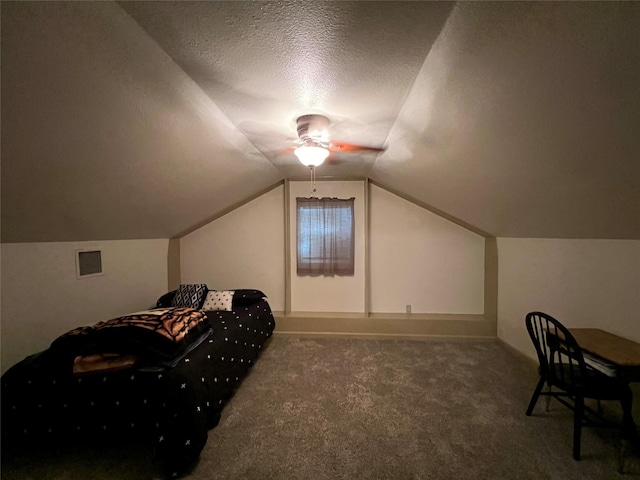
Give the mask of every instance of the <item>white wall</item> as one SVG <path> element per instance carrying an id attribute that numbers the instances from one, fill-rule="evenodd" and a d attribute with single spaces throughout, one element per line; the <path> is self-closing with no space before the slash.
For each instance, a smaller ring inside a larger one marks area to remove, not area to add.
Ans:
<path id="1" fill-rule="evenodd" d="M 370 199 L 370 237 L 371 312 L 404 312 L 408 303 L 413 313 L 484 314 L 484 254 L 485 242 L 483 237 L 438 216 L 381 188 L 372 185 Z"/>
<path id="2" fill-rule="evenodd" d="M 498 336 L 508 344 L 534 358 L 535 353 L 524 324 L 524 316 L 530 311 L 538 310 L 550 314 L 569 327 L 587 327 L 600 328 L 621 336 L 640 342 L 640 241 L 632 240 L 514 239 L 498 238 L 499 263 Z"/>
<path id="3" fill-rule="evenodd" d="M 291 311 L 296 312 L 365 312 L 365 275 L 364 271 L 365 211 L 364 191 L 365 185 L 363 181 L 323 181 L 317 182 L 317 192 L 311 195 L 310 182 L 290 182 L 290 207 L 291 283 Z M 355 259 L 353 276 L 336 276 L 332 277 L 316 276 L 297 276 L 296 269 L 296 197 L 311 197 L 320 197 L 355 198 L 354 206 L 355 216 Z"/>
<path id="4" fill-rule="evenodd" d="M 180 239 L 181 283 L 206 283 L 210 289 L 234 289 L 245 288 L 262 290 L 268 297 L 271 308 L 275 311 L 284 311 L 284 257 L 285 253 L 284 232 L 284 187 L 280 186 L 274 189 L 188 235 Z"/>
<path id="5" fill-rule="evenodd" d="M 75 327 L 109 319 L 150 307 L 167 289 L 167 263 L 168 239 L 156 240 L 144 240 L 80 242 L 24 243 L 1 245 L 1 285 L 2 289 L 1 318 L 2 372 L 26 356 L 46 349 L 56 337 Z M 80 279 L 76 279 L 75 254 L 76 248 L 101 248 L 104 275 Z"/>
<path id="6" fill-rule="evenodd" d="M 405 312 L 405 304 L 411 304 L 413 313 L 483 314 L 484 309 L 484 238 L 376 186 L 371 186 L 370 207 L 370 250 L 371 311 L 383 313 Z M 285 311 L 285 289 L 284 186 L 271 191 L 184 237 L 180 241 L 182 283 L 204 283 L 214 289 L 256 288 L 265 292 L 274 311 Z M 319 181 L 314 196 L 346 198 L 355 197 L 355 271 L 353 276 L 313 277 L 296 275 L 296 231 L 295 198 L 311 196 L 309 181 L 289 182 L 291 312 L 324 312 L 361 313 L 365 311 L 365 181 Z"/>

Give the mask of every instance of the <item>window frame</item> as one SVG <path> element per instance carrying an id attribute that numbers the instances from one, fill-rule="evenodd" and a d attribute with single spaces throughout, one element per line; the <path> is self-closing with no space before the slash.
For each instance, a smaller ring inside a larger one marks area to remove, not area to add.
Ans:
<path id="1" fill-rule="evenodd" d="M 355 271 L 355 198 L 344 199 L 325 197 L 321 198 L 313 197 L 296 197 L 296 252 L 297 266 L 296 271 L 298 276 L 353 276 Z M 304 216 L 305 211 L 318 210 L 314 217 Z M 323 231 L 314 231 L 314 226 L 310 225 L 312 221 L 316 222 L 316 227 Z M 340 236 L 331 235 L 335 233 L 341 233 L 346 235 Z M 308 241 L 303 242 L 306 236 Z"/>

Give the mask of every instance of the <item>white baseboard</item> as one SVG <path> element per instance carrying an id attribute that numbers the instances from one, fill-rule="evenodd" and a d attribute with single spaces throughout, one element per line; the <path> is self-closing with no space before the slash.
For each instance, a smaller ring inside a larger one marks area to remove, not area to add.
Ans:
<path id="1" fill-rule="evenodd" d="M 458 314 L 396 314 L 374 313 L 368 315 L 356 313 L 339 313 L 293 312 L 286 315 L 282 312 L 274 312 L 276 323 L 275 333 L 281 335 L 314 336 L 334 336 L 356 338 L 398 339 L 402 338 L 419 340 L 430 338 L 465 339 L 496 339 L 496 322 L 482 315 Z"/>

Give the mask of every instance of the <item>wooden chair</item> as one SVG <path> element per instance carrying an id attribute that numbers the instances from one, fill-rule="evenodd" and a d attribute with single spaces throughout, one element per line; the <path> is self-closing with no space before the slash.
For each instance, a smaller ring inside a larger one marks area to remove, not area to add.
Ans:
<path id="1" fill-rule="evenodd" d="M 637 435 L 632 416 L 632 392 L 627 384 L 590 367 L 585 362 L 582 350 L 568 329 L 552 316 L 541 312 L 531 312 L 526 315 L 525 321 L 527 330 L 535 347 L 538 356 L 540 377 L 526 412 L 527 417 L 531 415 L 540 395 L 556 398 L 561 403 L 574 411 L 573 446 L 573 458 L 580 461 L 581 439 L 581 430 L 583 426 L 612 426 L 621 428 L 622 439 L 618 470 L 623 471 L 625 442 Z M 621 401 L 623 415 L 622 424 L 614 424 L 606 420 L 597 412 L 585 405 L 585 399 Z M 550 387 L 548 391 L 542 392 L 545 383 Z"/>

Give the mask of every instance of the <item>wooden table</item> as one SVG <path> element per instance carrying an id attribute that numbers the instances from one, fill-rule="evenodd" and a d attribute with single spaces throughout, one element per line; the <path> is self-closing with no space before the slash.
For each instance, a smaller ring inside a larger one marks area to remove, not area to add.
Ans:
<path id="1" fill-rule="evenodd" d="M 599 329 L 589 328 L 571 328 L 570 331 L 583 351 L 593 357 L 593 360 L 600 361 L 604 364 L 609 366 L 614 372 L 615 376 L 624 381 L 631 382 L 640 382 L 640 343 L 635 342 Z"/>

